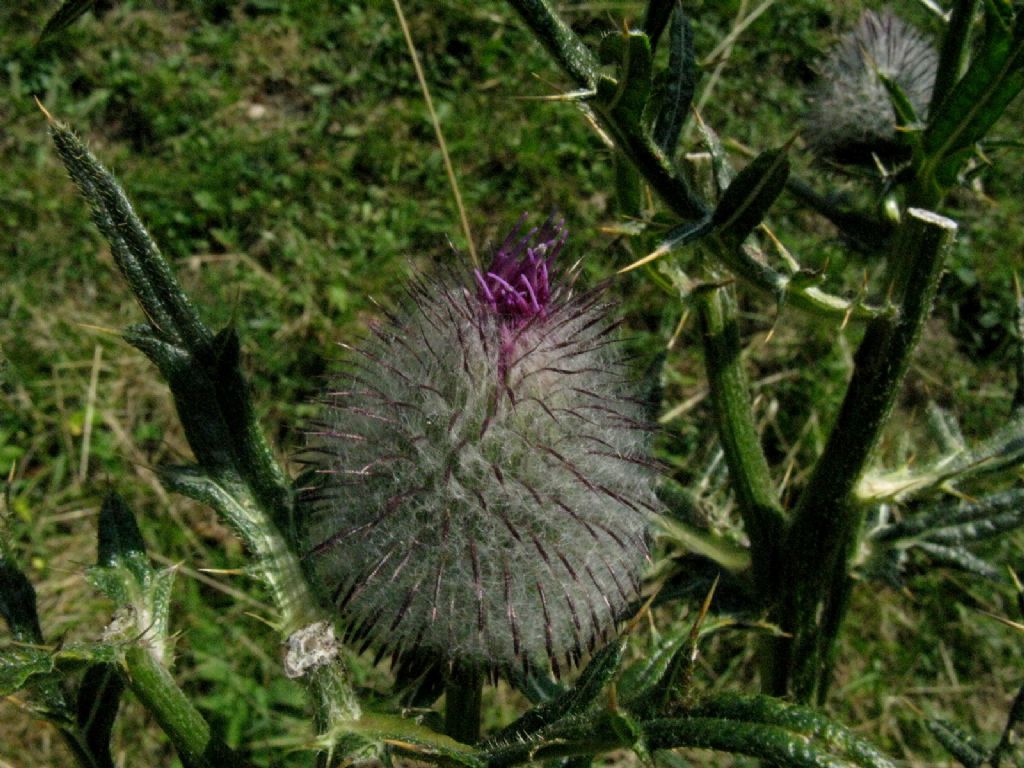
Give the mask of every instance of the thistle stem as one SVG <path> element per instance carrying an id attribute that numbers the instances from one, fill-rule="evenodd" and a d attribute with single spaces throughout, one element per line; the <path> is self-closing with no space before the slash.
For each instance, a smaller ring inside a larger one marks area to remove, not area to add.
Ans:
<path id="1" fill-rule="evenodd" d="M 483 682 L 485 676 L 477 667 L 456 665 L 452 670 L 446 683 L 445 730 L 450 737 L 465 744 L 473 744 L 479 741 Z"/>
<path id="2" fill-rule="evenodd" d="M 855 357 L 855 368 L 848 390 L 823 452 L 799 500 L 785 546 L 781 584 L 788 585 L 781 609 L 781 627 L 793 635 L 793 640 L 779 644 L 775 667 L 774 693 L 783 694 L 790 688 L 800 702 L 825 696 L 825 676 L 833 640 L 846 609 L 850 559 L 854 555 L 864 511 L 852 495 L 887 420 L 934 299 L 942 269 L 956 231 L 956 222 L 928 211 L 911 208 L 896 233 L 889 259 L 891 270 L 890 294 L 898 311 L 893 315 L 883 315 L 870 322 Z"/>
<path id="3" fill-rule="evenodd" d="M 970 35 L 973 18 L 978 5 L 978 0 L 958 0 L 953 6 L 944 38 L 928 113 L 934 115 L 945 98 L 960 79 L 969 51 Z"/>
<path id="4" fill-rule="evenodd" d="M 753 417 L 747 377 L 741 359 L 741 345 L 736 318 L 735 298 L 731 287 L 718 286 L 699 291 L 696 295 L 701 324 L 705 361 L 717 429 L 744 525 L 751 542 L 750 550 L 755 582 L 761 594 L 771 600 L 776 582 L 777 549 L 781 541 L 785 523 L 782 508 L 777 496 Z"/>
<path id="5" fill-rule="evenodd" d="M 132 646 L 125 652 L 124 669 L 126 682 L 145 707 L 151 712 L 176 748 L 183 764 L 189 768 L 222 768 L 244 765 L 236 753 L 212 734 L 210 726 L 177 685 L 167 670 L 155 660 L 147 648 L 140 646 Z"/>

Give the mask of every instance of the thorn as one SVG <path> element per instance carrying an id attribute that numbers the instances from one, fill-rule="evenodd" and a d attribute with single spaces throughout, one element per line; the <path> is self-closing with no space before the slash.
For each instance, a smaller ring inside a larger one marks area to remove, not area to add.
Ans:
<path id="1" fill-rule="evenodd" d="M 663 580 L 656 585 L 655 590 L 626 625 L 622 634 L 625 635 L 632 634 L 642 619 L 647 616 L 653 622 L 653 617 L 650 611 L 651 606 L 666 582 Z"/>
<path id="2" fill-rule="evenodd" d="M 691 645 L 691 662 L 695 661 L 697 657 L 697 649 L 700 630 L 707 616 L 720 579 L 720 573 L 715 578 L 705 598 L 699 613 L 691 629 L 689 637 L 689 641 Z"/>
<path id="3" fill-rule="evenodd" d="M 979 612 L 1013 629 L 1024 632 L 1024 624 L 1009 619 L 983 609 L 979 609 Z"/>
<path id="4" fill-rule="evenodd" d="M 670 248 L 664 245 L 657 248 L 648 255 L 617 271 L 617 274 L 623 274 L 640 267 L 653 261 L 669 252 Z"/>
<path id="5" fill-rule="evenodd" d="M 55 118 L 52 115 L 45 107 L 41 101 L 37 96 L 34 96 L 35 103 L 51 125 L 57 122 Z"/>

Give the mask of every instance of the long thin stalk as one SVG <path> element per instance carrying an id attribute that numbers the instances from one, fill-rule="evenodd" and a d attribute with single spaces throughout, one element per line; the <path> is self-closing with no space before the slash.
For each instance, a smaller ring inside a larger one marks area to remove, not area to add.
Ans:
<path id="1" fill-rule="evenodd" d="M 134 645 L 127 650 L 124 661 L 125 679 L 128 685 L 143 704 L 154 716 L 177 750 L 183 764 L 189 768 L 228 768 L 244 765 L 237 754 L 212 734 L 209 724 L 176 684 L 168 671 L 155 660 L 147 648 Z"/>
<path id="2" fill-rule="evenodd" d="M 888 418 L 923 325 L 931 309 L 941 272 L 958 227 L 954 221 L 922 209 L 910 209 L 896 233 L 890 257 L 891 272 L 890 293 L 898 312 L 872 320 L 857 351 L 853 376 L 824 450 L 797 505 L 785 549 L 782 584 L 787 587 L 780 616 L 783 629 L 793 634 L 793 640 L 779 644 L 773 690 L 782 695 L 789 687 L 800 702 L 824 695 L 822 676 L 827 665 L 831 639 L 841 619 L 847 593 L 848 565 L 865 512 L 853 499 L 853 490 L 862 474 Z"/>
<path id="3" fill-rule="evenodd" d="M 771 599 L 776 581 L 777 551 L 783 536 L 785 520 L 755 424 L 751 406 L 749 383 L 741 359 L 742 348 L 736 318 L 735 298 L 731 287 L 719 286 L 697 292 L 696 301 L 700 317 L 706 369 L 718 433 L 745 528 L 751 542 L 750 550 L 755 583 L 762 596 Z"/>

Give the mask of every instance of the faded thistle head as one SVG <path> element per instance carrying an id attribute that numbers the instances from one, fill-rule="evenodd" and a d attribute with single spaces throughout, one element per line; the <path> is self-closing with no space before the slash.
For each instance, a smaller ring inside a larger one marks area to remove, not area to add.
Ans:
<path id="1" fill-rule="evenodd" d="M 854 29 L 842 37 L 823 63 L 820 80 L 812 94 L 812 104 L 806 122 L 806 138 L 814 151 L 842 162 L 871 162 L 872 153 L 886 159 L 900 154 L 895 111 L 882 78 L 887 78 L 898 86 L 922 120 L 926 117 L 938 66 L 938 56 L 933 46 L 922 34 L 886 9 L 880 13 L 865 11 Z"/>
<path id="2" fill-rule="evenodd" d="M 487 270 L 412 283 L 402 310 L 376 329 L 366 343 L 350 349 L 345 368 L 324 397 L 322 418 L 309 435 L 309 458 L 319 479 L 305 494 L 300 513 L 310 571 L 339 615 L 348 639 L 391 655 L 473 667 L 495 674 L 552 669 L 556 674 L 611 637 L 635 598 L 648 555 L 645 537 L 649 511 L 654 510 L 653 473 L 647 457 L 650 432 L 616 335 L 617 325 L 599 291 L 573 295 L 555 261 L 567 238 L 563 223 L 552 220 L 522 236 L 518 225 L 494 255 Z"/>

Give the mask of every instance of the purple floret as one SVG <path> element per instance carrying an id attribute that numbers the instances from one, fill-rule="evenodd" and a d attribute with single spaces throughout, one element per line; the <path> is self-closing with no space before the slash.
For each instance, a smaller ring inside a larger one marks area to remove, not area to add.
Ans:
<path id="1" fill-rule="evenodd" d="M 487 272 L 475 271 L 478 287 L 478 296 L 481 303 L 500 315 L 518 324 L 526 322 L 536 316 L 545 314 L 551 297 L 550 273 L 555 260 L 567 237 L 567 231 L 563 220 L 550 217 L 541 227 L 532 229 L 524 237 L 518 235 L 526 219 L 525 213 L 497 251 Z"/>

